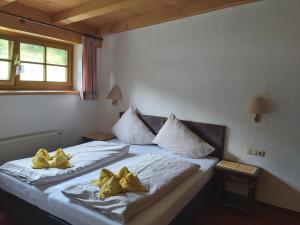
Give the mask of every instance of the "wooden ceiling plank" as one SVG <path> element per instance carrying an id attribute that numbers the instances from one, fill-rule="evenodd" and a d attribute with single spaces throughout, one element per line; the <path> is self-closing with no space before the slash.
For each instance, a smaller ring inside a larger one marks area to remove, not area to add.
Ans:
<path id="1" fill-rule="evenodd" d="M 98 28 L 98 35 L 104 36 L 107 35 L 126 31 L 143 27 L 161 23 L 174 20 L 191 16 L 212 11 L 226 8 L 258 1 L 261 0 L 216 0 L 202 1 L 194 0 L 187 3 L 182 3 L 168 9 L 160 9 L 150 13 L 119 22 L 104 25 Z"/>
<path id="2" fill-rule="evenodd" d="M 21 31 L 22 33 L 33 34 L 44 37 L 59 40 L 63 40 L 69 43 L 81 43 L 83 37 L 79 34 L 62 30 L 48 27 L 36 23 L 26 22 L 22 22 L 18 19 L 17 18 L 2 14 L 0 14 L 0 28 L 8 30 Z"/>
<path id="3" fill-rule="evenodd" d="M 52 14 L 64 10 L 68 8 L 72 8 L 80 5 L 86 2 L 91 1 L 89 0 L 17 0 L 19 3 L 30 6 L 34 7 L 43 11 L 48 12 Z"/>
<path id="4" fill-rule="evenodd" d="M 14 2 L 14 3 L 7 5 L 1 8 L 1 11 L 10 13 L 15 14 L 19 16 L 26 17 L 38 20 L 43 22 L 47 22 L 47 23 L 51 21 L 50 18 L 50 14 L 47 14 L 49 13 L 37 9 L 26 5 L 21 4 L 17 2 Z"/>
<path id="5" fill-rule="evenodd" d="M 4 6 L 11 3 L 15 2 L 17 0 L 0 0 L 0 7 Z"/>
<path id="6" fill-rule="evenodd" d="M 33 19 L 39 21 L 46 23 L 52 24 L 51 14 L 35 8 L 16 2 L 13 3 L 5 6 L 1 7 L 1 11 L 11 13 L 20 16 Z M 79 32 L 86 33 L 90 35 L 96 36 L 97 34 L 97 30 L 96 28 L 83 23 L 75 23 L 77 24 L 72 24 L 60 27 L 65 28 Z M 0 26 L 5 21 L 0 20 Z M 71 33 L 73 32 L 68 32 Z"/>
<path id="7" fill-rule="evenodd" d="M 132 7 L 138 4 L 141 4 L 146 1 L 140 0 L 107 0 L 101 1 L 97 0 L 93 0 L 89 2 L 88 2 L 76 7 L 63 11 L 53 15 L 52 17 L 52 21 L 57 24 L 68 24 L 84 20 L 98 16 L 106 15 L 120 10 Z"/>

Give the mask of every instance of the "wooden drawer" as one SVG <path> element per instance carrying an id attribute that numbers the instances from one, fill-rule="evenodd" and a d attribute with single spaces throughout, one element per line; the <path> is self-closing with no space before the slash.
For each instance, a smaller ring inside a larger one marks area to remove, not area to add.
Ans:
<path id="1" fill-rule="evenodd" d="M 226 173 L 225 174 L 225 179 L 228 180 L 235 182 L 237 182 L 250 185 L 252 183 L 252 179 L 250 177 L 241 175 L 242 174 Z"/>

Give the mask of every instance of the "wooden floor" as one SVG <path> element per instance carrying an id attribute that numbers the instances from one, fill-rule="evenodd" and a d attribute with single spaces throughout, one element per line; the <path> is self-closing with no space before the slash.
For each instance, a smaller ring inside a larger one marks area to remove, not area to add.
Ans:
<path id="1" fill-rule="evenodd" d="M 190 225 L 300 225 L 300 214 L 296 213 L 286 210 L 262 204 L 259 204 L 253 214 L 247 214 L 237 211 L 233 209 L 221 206 L 212 206 L 200 211 L 195 213 L 192 217 L 186 219 L 185 224 Z M 4 215 L 4 213 L 0 211 L 0 225 L 20 225 L 15 223 L 13 218 Z"/>
<path id="2" fill-rule="evenodd" d="M 300 213 L 293 212 L 283 209 L 263 204 L 258 204 L 256 208 L 254 213 L 250 214 L 241 212 L 234 209 L 222 206 L 212 206 L 206 209 L 202 212 L 196 213 L 199 215 L 194 215 L 192 219 L 188 219 L 186 224 L 191 225 L 300 225 Z"/>

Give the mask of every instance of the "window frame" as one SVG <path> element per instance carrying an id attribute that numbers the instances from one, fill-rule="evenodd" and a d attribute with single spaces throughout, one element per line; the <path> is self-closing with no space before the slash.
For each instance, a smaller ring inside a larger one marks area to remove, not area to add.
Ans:
<path id="1" fill-rule="evenodd" d="M 10 73 L 10 79 L 8 80 L 0 80 L 0 88 L 1 90 L 3 86 L 5 90 L 6 88 L 4 87 L 10 87 L 14 85 L 15 83 L 15 77 L 16 67 L 14 63 L 14 58 L 15 60 L 16 54 L 15 39 L 12 39 L 12 37 L 8 35 L 0 33 L 0 39 L 4 39 L 10 41 L 12 41 L 14 46 L 13 47 L 12 59 L 10 60 L 5 60 L 1 59 L 1 61 L 8 61 L 12 63 Z"/>
<path id="2" fill-rule="evenodd" d="M 0 39 L 5 39 L 13 42 L 12 64 L 10 74 L 10 80 L 0 80 L 0 90 L 73 90 L 73 45 L 43 38 L 27 36 L 27 35 L 8 33 L 10 34 L 0 32 Z M 44 63 L 32 63 L 35 64 L 39 64 L 44 66 L 44 81 L 28 81 L 20 80 L 20 75 L 16 75 L 16 68 L 15 61 L 18 56 L 20 59 L 20 42 L 31 44 L 43 46 L 45 48 L 44 55 Z M 67 51 L 67 82 L 60 82 L 46 81 L 46 66 L 51 65 L 60 66 L 53 64 L 47 64 L 46 59 L 47 51 L 47 47 L 62 49 Z"/>

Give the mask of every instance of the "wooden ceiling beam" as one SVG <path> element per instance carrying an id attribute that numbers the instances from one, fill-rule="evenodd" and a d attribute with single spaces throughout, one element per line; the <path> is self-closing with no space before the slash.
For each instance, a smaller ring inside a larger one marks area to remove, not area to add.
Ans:
<path id="1" fill-rule="evenodd" d="M 19 16 L 35 19 L 43 22 L 47 22 L 47 23 L 51 21 L 50 18 L 50 14 L 47 14 L 49 13 L 37 9 L 32 7 L 27 6 L 17 2 L 14 2 L 14 3 L 3 6 L 0 10 L 0 11 L 7 12 L 13 14 L 15 14 Z"/>
<path id="2" fill-rule="evenodd" d="M 97 0 L 93 0 L 79 6 L 63 11 L 53 15 L 52 17 L 52 21 L 53 23 L 63 25 L 68 24 L 76 22 L 85 20 L 91 18 L 108 14 L 121 10 L 132 7 L 138 4 L 141 4 L 145 2 L 145 0 L 100 0 L 102 1 Z"/>
<path id="3" fill-rule="evenodd" d="M 191 0 L 190 2 L 186 2 L 175 6 L 168 9 L 160 9 L 145 15 L 135 17 L 119 22 L 104 25 L 98 28 L 98 35 L 104 36 L 107 35 L 112 34 L 139 28 L 161 23 L 178 19 L 195 15 L 221 9 L 249 3 L 259 1 L 261 0 L 206 0 L 208 1 Z"/>
<path id="4" fill-rule="evenodd" d="M 44 37 L 57 40 L 62 40 L 69 43 L 81 43 L 82 41 L 82 36 L 79 34 L 58 29 L 47 27 L 46 26 L 35 23 L 27 22 L 23 22 L 18 19 L 17 18 L 2 14 L 0 14 L 0 29 L 17 32 L 27 34 L 36 35 L 34 36 Z"/>
<path id="5" fill-rule="evenodd" d="M 17 0 L 0 0 L 0 7 L 4 6 L 11 3 L 15 2 Z"/>
<path id="6" fill-rule="evenodd" d="M 70 42 L 77 43 L 81 43 L 81 35 L 73 32 L 61 30 L 45 26 L 30 22 L 21 23 L 18 19 L 0 14 L 0 26 L 9 28 L 10 29 L 14 29 L 32 33 L 53 38 L 61 39 Z M 35 8 L 24 5 L 16 2 L 3 6 L 0 10 L 1 11 L 28 18 L 30 18 L 45 23 L 52 24 L 51 14 L 37 9 Z M 61 26 L 62 28 L 66 28 L 74 31 L 88 34 L 93 36 L 97 36 L 97 28 L 81 23 L 75 23 L 77 24 L 72 24 L 65 26 Z M 49 31 L 48 33 L 47 28 Z"/>

